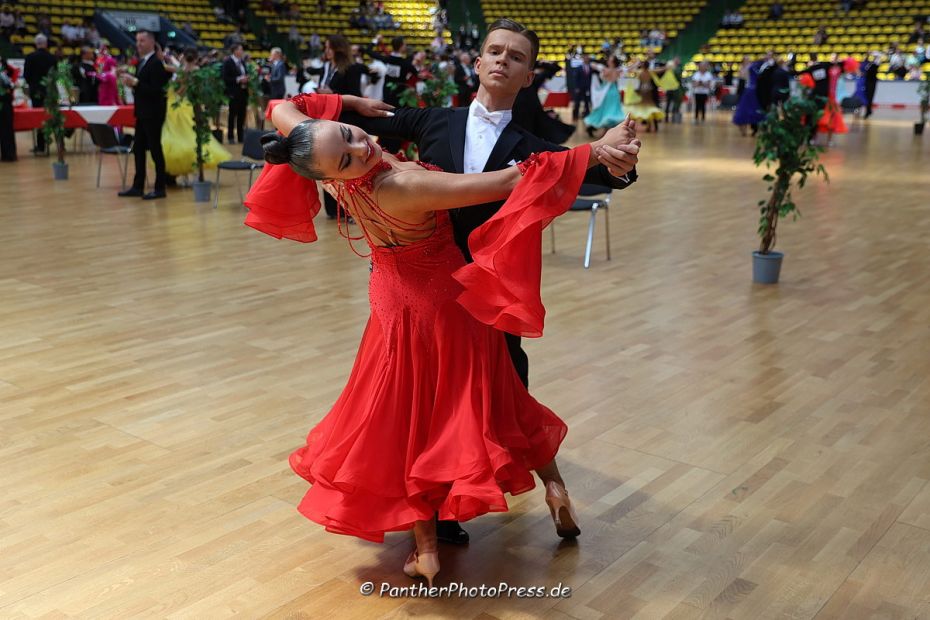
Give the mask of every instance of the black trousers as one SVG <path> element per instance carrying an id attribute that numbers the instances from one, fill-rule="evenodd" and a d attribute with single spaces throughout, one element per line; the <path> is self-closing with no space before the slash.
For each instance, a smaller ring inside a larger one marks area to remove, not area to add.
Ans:
<path id="1" fill-rule="evenodd" d="M 521 346 L 521 337 L 509 333 L 505 333 L 505 338 L 510 356 L 516 371 L 521 381 L 528 388 L 528 358 Z"/>
<path id="2" fill-rule="evenodd" d="M 873 102 L 875 94 L 876 88 L 876 84 L 866 84 L 866 117 L 872 116 L 873 110 Z"/>
<path id="3" fill-rule="evenodd" d="M 590 93 L 573 93 L 572 97 L 573 101 L 573 107 L 572 118 L 576 121 L 580 118 L 579 113 L 583 104 L 583 116 L 587 116 L 590 114 L 591 104 Z"/>
<path id="4" fill-rule="evenodd" d="M 696 120 L 700 117 L 703 121 L 706 117 L 706 105 L 709 95 L 707 94 L 695 94 L 695 118 Z"/>
<path id="5" fill-rule="evenodd" d="M 164 116 L 156 118 L 136 119 L 135 135 L 133 147 L 135 162 L 135 173 L 132 188 L 137 190 L 144 191 L 146 174 L 146 153 L 150 151 L 155 167 L 156 175 L 154 188 L 156 192 L 165 192 L 167 180 L 161 139 L 162 127 L 164 123 Z"/>
<path id="6" fill-rule="evenodd" d="M 36 149 L 39 151 L 45 151 L 46 147 L 46 142 L 45 135 L 41 129 L 36 130 Z M 40 96 L 31 96 L 31 103 L 33 108 L 44 108 L 44 95 Z"/>
<path id="7" fill-rule="evenodd" d="M 229 141 L 236 139 L 241 143 L 244 138 L 244 128 L 246 117 L 248 98 L 246 91 L 242 89 L 242 93 L 237 95 L 229 100 L 229 108 L 227 128 L 227 136 Z"/>
<path id="8" fill-rule="evenodd" d="M 8 93 L 5 97 L 0 98 L 0 160 L 7 161 L 16 161 L 17 157 L 15 136 L 12 100 L 12 95 Z"/>

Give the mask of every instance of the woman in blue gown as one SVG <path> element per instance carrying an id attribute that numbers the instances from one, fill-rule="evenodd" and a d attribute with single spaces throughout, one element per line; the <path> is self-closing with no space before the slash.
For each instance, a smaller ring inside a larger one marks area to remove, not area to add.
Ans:
<path id="1" fill-rule="evenodd" d="M 606 67 L 600 71 L 600 82 L 605 85 L 606 91 L 599 106 L 583 119 L 590 132 L 596 128 L 608 129 L 618 125 L 624 120 L 624 113 L 618 84 L 622 76 L 622 70 L 616 57 L 612 55 L 608 58 Z"/>
<path id="2" fill-rule="evenodd" d="M 761 108 L 757 95 L 757 81 L 759 70 L 762 65 L 763 61 L 758 61 L 749 66 L 748 77 L 745 88 L 740 98 L 733 116 L 732 122 L 738 126 L 742 134 L 746 136 L 746 126 L 752 126 L 752 135 L 756 134 L 757 126 L 764 118 L 764 113 Z"/>

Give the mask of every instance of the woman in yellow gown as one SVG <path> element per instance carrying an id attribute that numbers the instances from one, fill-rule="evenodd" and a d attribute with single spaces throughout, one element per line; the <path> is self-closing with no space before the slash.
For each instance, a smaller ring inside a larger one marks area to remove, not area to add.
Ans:
<path id="1" fill-rule="evenodd" d="M 167 173 L 173 176 L 180 177 L 196 172 L 196 138 L 194 130 L 193 108 L 189 101 L 182 99 L 179 105 L 174 105 L 179 98 L 176 78 L 170 84 L 168 94 L 167 115 L 163 126 L 161 138 Z M 219 163 L 231 159 L 231 154 L 212 136 L 204 148 L 205 169 L 215 168 Z M 189 50 L 184 55 L 183 64 L 167 64 L 166 68 L 174 73 L 197 69 L 197 56 L 195 51 Z"/>
<path id="2" fill-rule="evenodd" d="M 628 114 L 636 121 L 645 124 L 647 133 L 654 128 L 658 132 L 658 121 L 664 118 L 664 112 L 654 104 L 653 95 L 654 85 L 652 75 L 645 63 L 640 63 L 632 73 L 636 78 L 628 81 L 624 91 L 624 106 Z"/>

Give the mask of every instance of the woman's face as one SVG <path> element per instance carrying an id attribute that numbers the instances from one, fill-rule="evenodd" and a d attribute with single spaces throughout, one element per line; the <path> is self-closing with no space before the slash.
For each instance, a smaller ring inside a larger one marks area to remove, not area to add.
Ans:
<path id="1" fill-rule="evenodd" d="M 383 151 L 373 138 L 356 126 L 330 121 L 320 121 L 315 129 L 314 140 L 314 156 L 316 167 L 327 179 L 350 179 L 363 176 L 382 159 Z"/>
<path id="2" fill-rule="evenodd" d="M 324 55 L 323 53 L 324 60 L 331 61 L 333 60 L 333 52 L 331 47 L 329 41 L 326 41 L 324 45 Z"/>

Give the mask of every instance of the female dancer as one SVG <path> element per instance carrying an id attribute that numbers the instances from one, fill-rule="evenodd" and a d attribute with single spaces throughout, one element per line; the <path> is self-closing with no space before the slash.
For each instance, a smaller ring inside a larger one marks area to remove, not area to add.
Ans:
<path id="1" fill-rule="evenodd" d="M 751 127 L 753 136 L 757 133 L 758 125 L 765 118 L 757 94 L 757 84 L 758 74 L 764 60 L 749 64 L 745 64 L 749 57 L 746 57 L 740 69 L 741 85 L 745 84 L 733 116 L 732 122 L 739 127 L 741 135 L 747 136 L 747 126 Z"/>
<path id="2" fill-rule="evenodd" d="M 189 101 L 184 98 L 179 86 L 179 76 L 183 73 L 198 70 L 196 49 L 187 49 L 181 61 L 172 56 L 166 65 L 166 69 L 175 74 L 168 90 L 167 114 L 162 130 L 161 138 L 167 173 L 173 176 L 182 177 L 193 172 L 197 162 L 193 107 Z M 231 155 L 215 137 L 211 136 L 209 141 L 204 147 L 204 168 L 215 168 L 219 163 L 230 160 Z"/>
<path id="3" fill-rule="evenodd" d="M 385 532 L 413 529 L 417 546 L 404 563 L 405 574 L 433 579 L 439 569 L 434 516 L 461 521 L 508 509 L 503 493 L 520 494 L 533 488 L 532 469 L 546 483 L 546 497 L 559 535 L 572 538 L 581 532 L 554 459 L 567 428 L 560 418 L 529 395 L 512 366 L 501 330 L 528 336 L 541 336 L 544 310 L 539 299 L 542 228 L 571 205 L 588 166 L 593 165 L 600 146 L 610 144 L 635 155 L 639 146 L 628 122 L 614 128 L 596 143 L 557 153 L 546 153 L 506 170 L 468 175 L 448 174 L 384 153 L 371 137 L 357 127 L 311 118 L 338 119 L 342 98 L 303 94 L 275 108 L 272 121 L 285 136 L 266 136 L 264 144 L 268 164 L 248 195 L 246 224 L 273 236 L 308 242 L 316 239 L 311 219 L 320 209 L 312 179 L 325 180 L 324 187 L 339 198 L 340 226 L 344 210 L 358 223 L 362 234 L 347 239 L 366 241 L 373 268 L 369 287 L 371 314 L 348 383 L 331 411 L 310 432 L 304 445 L 289 456 L 292 469 L 312 484 L 297 509 L 331 531 L 381 543 Z M 447 210 L 501 199 L 511 195 L 499 212 L 469 238 L 474 262 L 468 265 L 454 242 Z"/>
<path id="4" fill-rule="evenodd" d="M 634 70 L 637 79 L 628 82 L 625 91 L 626 108 L 629 115 L 635 120 L 644 124 L 648 133 L 654 128 L 658 132 L 658 121 L 664 117 L 662 110 L 655 105 L 654 96 L 655 85 L 653 81 L 653 76 L 645 62 L 640 62 Z"/>
<path id="5" fill-rule="evenodd" d="M 623 71 L 615 55 L 610 55 L 607 60 L 607 64 L 600 72 L 600 80 L 606 90 L 600 103 L 584 120 L 585 125 L 589 128 L 589 136 L 594 128 L 608 129 L 617 125 L 625 119 L 619 89 L 619 82 L 622 77 Z"/>
<path id="6" fill-rule="evenodd" d="M 828 95 L 824 112 L 819 121 L 817 127 L 818 132 L 827 134 L 826 142 L 828 147 L 833 144 L 833 134 L 846 134 L 848 130 L 843 118 L 842 110 L 837 101 L 837 88 L 838 82 L 843 72 L 843 65 L 839 62 L 837 53 L 831 56 L 831 64 L 828 70 Z"/>

